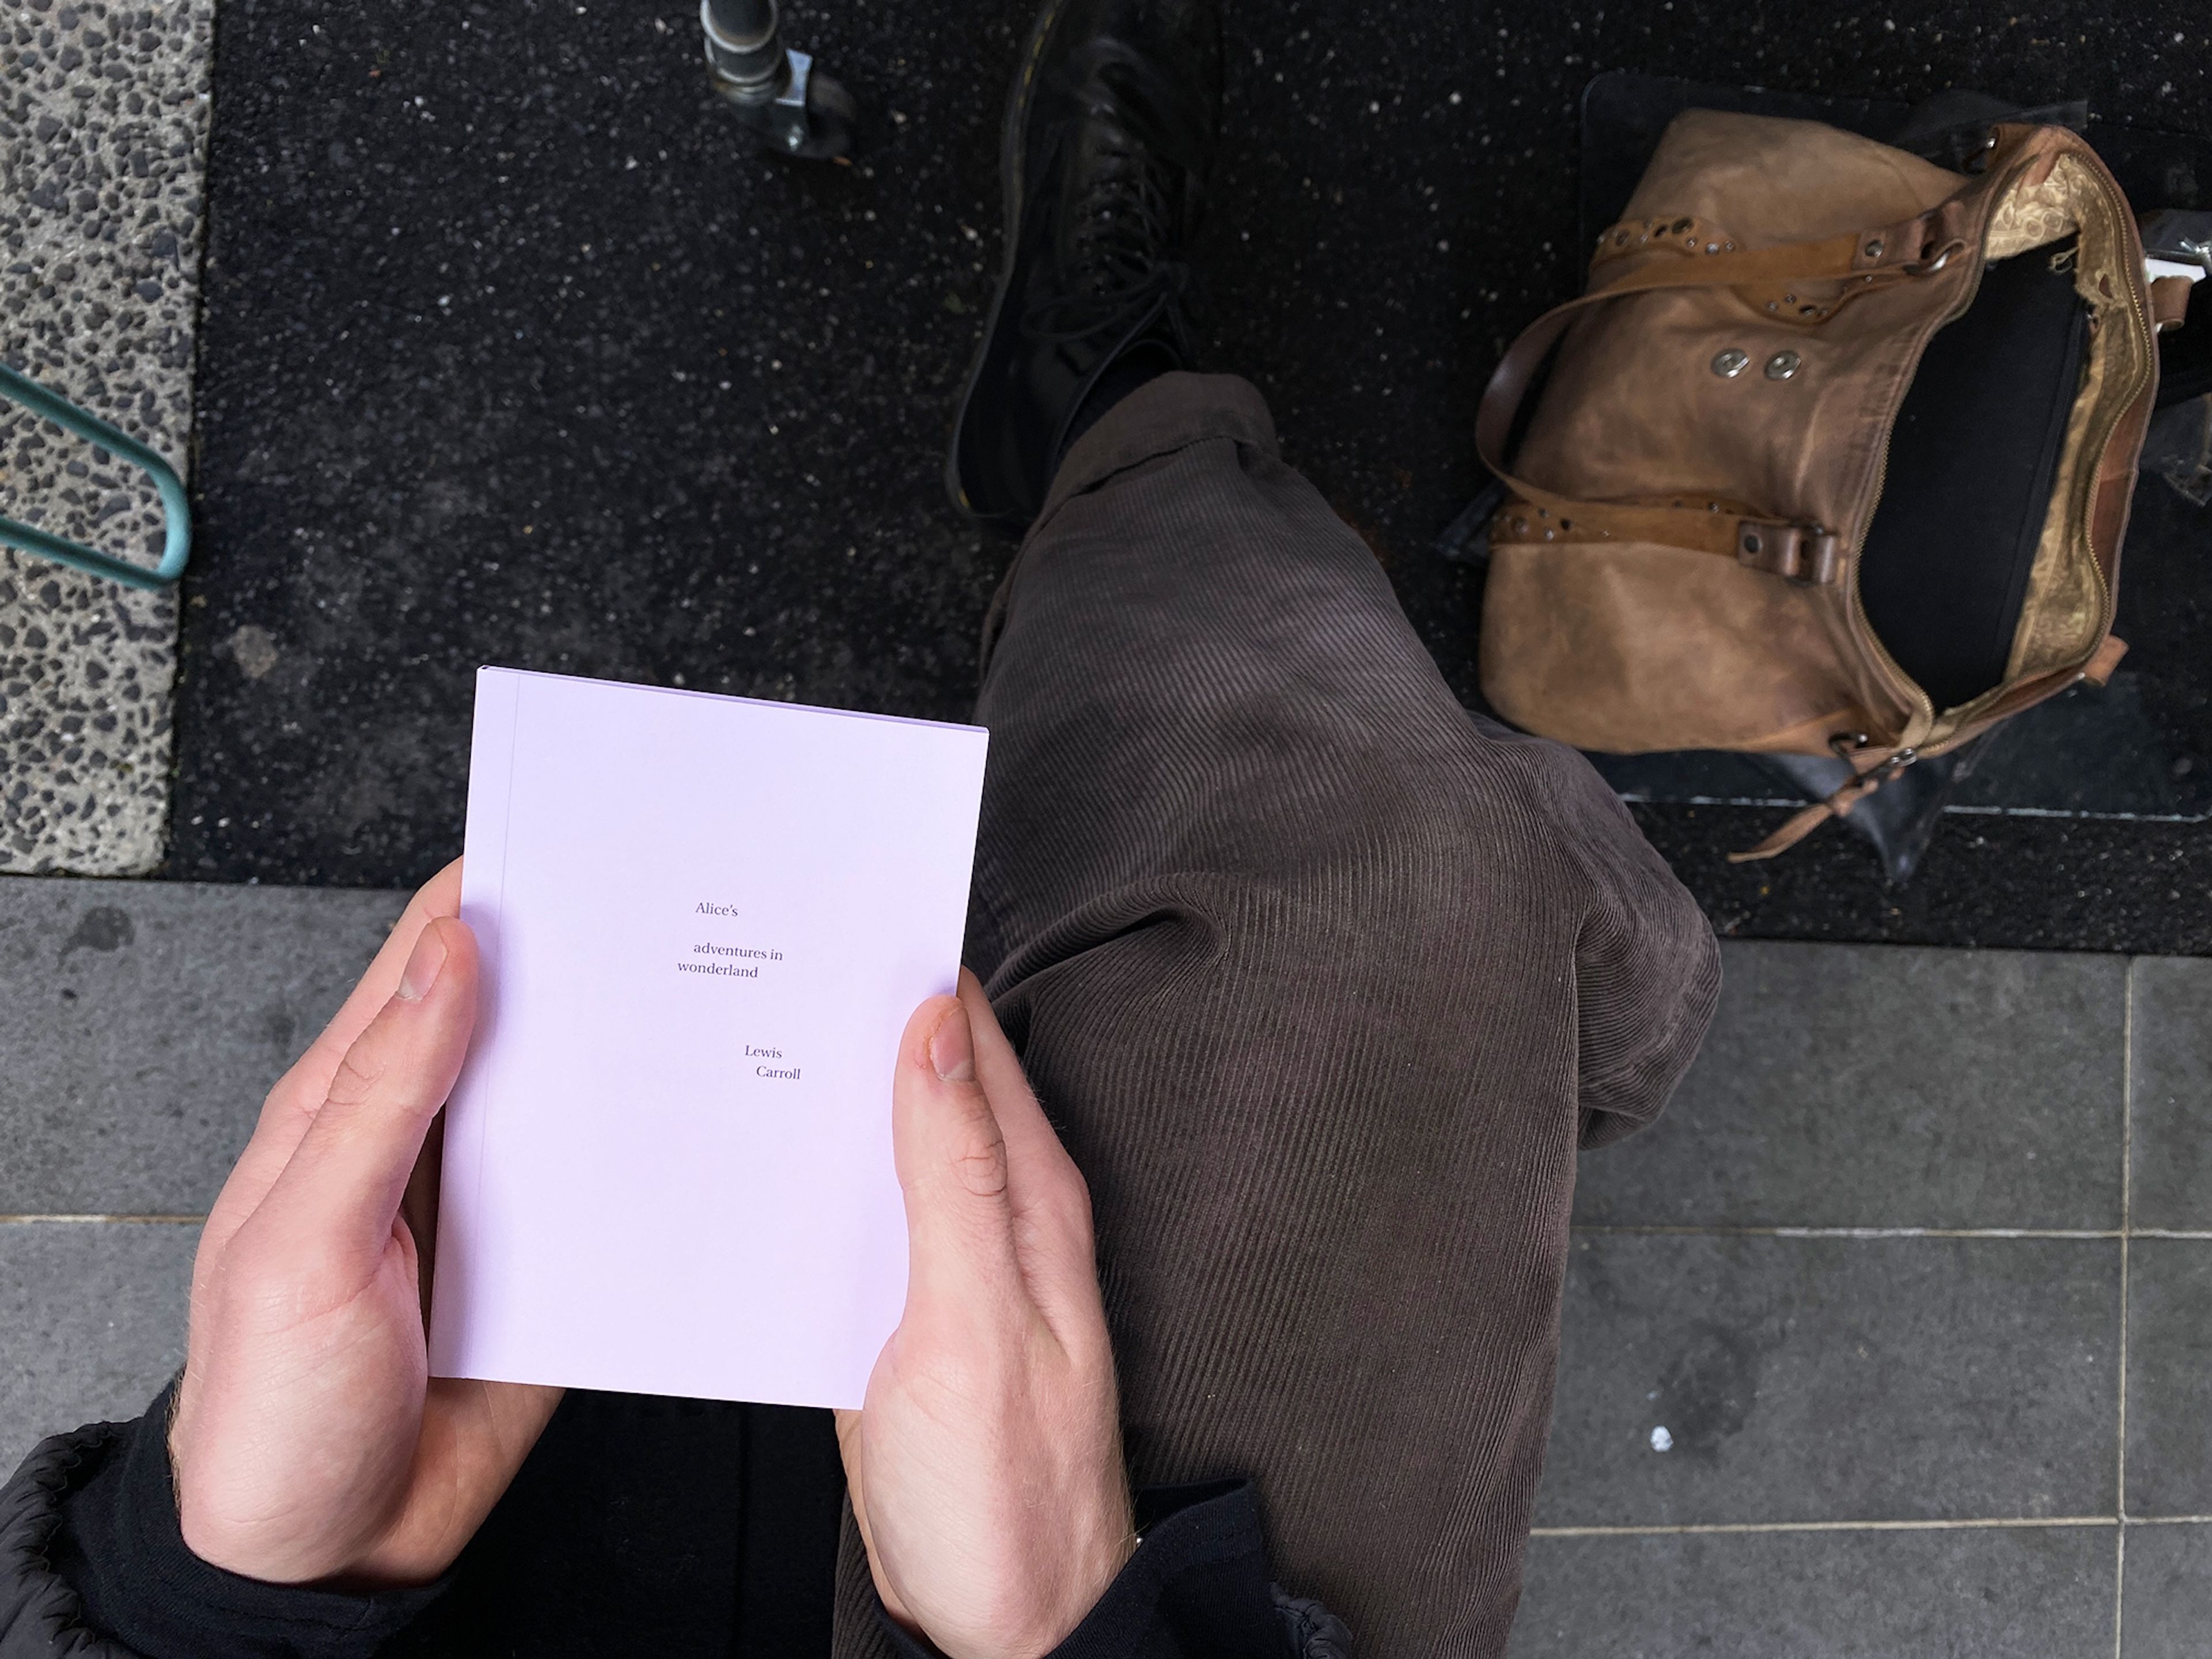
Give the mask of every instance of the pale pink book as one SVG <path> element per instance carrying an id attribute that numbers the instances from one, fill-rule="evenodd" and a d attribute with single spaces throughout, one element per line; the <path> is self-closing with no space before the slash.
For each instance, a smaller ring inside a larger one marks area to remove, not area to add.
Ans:
<path id="1" fill-rule="evenodd" d="M 873 1361 L 899 1319 L 906 1281 L 905 1219 L 890 1148 L 890 1087 L 900 1033 L 920 1001 L 955 988 L 988 742 L 977 728 L 486 667 L 477 676 L 462 910 L 483 953 L 477 1036 L 447 1110 L 429 1345 L 432 1374 L 814 1407 L 859 1407 Z"/>

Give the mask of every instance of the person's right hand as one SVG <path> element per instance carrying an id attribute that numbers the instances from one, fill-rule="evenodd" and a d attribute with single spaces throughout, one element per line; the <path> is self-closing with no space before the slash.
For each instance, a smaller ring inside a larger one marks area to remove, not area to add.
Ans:
<path id="1" fill-rule="evenodd" d="M 420 1265 L 434 1241 L 417 1240 L 400 1209 L 428 1131 L 458 1075 L 474 1023 L 478 964 L 472 934 L 458 919 L 461 866 L 454 863 L 416 894 L 367 974 L 326 1030 L 275 1088 L 204 1228 L 194 1267 L 187 1358 L 169 1436 L 184 1540 L 201 1559 L 249 1577 L 284 1583 L 331 1579 L 362 1587 L 427 1582 L 449 1566 L 510 1482 L 562 1396 L 559 1389 L 428 1377 Z"/>
<path id="2" fill-rule="evenodd" d="M 1096 1266 L 1089 1190 L 1036 1100 L 977 980 L 963 972 L 957 998 L 933 998 L 912 1017 L 901 1045 L 893 1085 L 894 1152 L 908 1215 L 910 1271 L 902 1320 L 874 1366 L 861 1413 L 839 1412 L 837 1425 L 853 1508 L 886 1610 L 951 1659 L 1034 1659 L 1059 1645 L 1091 1609 L 1137 1547 L 1120 1437 L 1112 1356 Z"/>

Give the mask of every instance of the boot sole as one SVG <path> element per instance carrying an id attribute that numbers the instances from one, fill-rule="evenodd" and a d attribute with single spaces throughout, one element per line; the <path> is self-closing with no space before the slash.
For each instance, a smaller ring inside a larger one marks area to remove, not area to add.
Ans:
<path id="1" fill-rule="evenodd" d="M 1066 7 L 1067 0 L 1050 0 L 1040 12 L 1024 49 L 1019 70 L 1010 94 L 1002 130 L 1000 167 L 1004 222 L 1001 270 L 984 328 L 961 392 L 944 472 L 946 492 L 955 507 L 976 523 L 1018 536 L 1026 526 L 980 511 L 969 501 L 960 475 L 961 438 L 1010 289 L 1018 255 L 1024 179 L 1023 162 L 1026 125 L 1044 46 Z"/>

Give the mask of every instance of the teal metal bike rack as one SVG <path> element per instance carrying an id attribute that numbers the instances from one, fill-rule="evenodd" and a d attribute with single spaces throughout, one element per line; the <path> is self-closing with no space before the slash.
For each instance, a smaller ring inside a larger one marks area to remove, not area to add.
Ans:
<path id="1" fill-rule="evenodd" d="M 0 396 L 137 467 L 151 478 L 163 505 L 167 536 L 160 563 L 149 568 L 27 525 L 0 516 L 0 543 L 141 590 L 156 590 L 173 585 L 185 571 L 191 552 L 190 509 L 184 486 L 167 464 L 149 448 L 22 375 L 0 364 Z"/>

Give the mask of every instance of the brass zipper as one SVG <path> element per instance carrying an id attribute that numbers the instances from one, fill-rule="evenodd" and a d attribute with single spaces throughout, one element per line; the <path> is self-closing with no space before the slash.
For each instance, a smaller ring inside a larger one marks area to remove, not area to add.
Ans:
<path id="1" fill-rule="evenodd" d="M 1856 629 L 1896 684 L 1908 688 L 1912 708 L 1932 726 L 1937 715 L 1927 692 L 1899 667 L 1866 620 L 1858 581 L 1858 555 L 1863 550 L 1863 530 L 1853 554 L 1850 586 L 1850 615 Z M 1997 687 L 1964 707 L 1949 738 L 1901 751 L 1917 759 L 1945 753 L 1963 740 L 1959 734 L 2016 687 Z M 2089 512 L 2094 498 L 2100 468 L 2084 467 L 2075 483 L 2070 529 L 2087 543 Z M 2114 400 L 2115 413 L 2084 449 L 2094 452 L 2107 445 L 2122 414 L 2141 395 L 2146 373 L 2139 372 L 2124 398 Z M 2110 631 L 2114 607 L 2111 585 L 2090 548 L 2090 564 L 2100 595 L 2100 636 Z M 1878 504 L 1885 488 L 1897 416 L 1893 412 L 1884 431 L 1882 448 L 1870 499 Z M 2126 222 L 2126 204 L 2098 165 L 2090 168 L 2097 187 L 2118 223 Z M 2149 337 L 2150 349 L 2145 356 L 2144 370 L 2155 362 L 2156 342 L 2131 283 L 2126 286 L 2129 307 L 2138 325 L 2138 337 Z M 1984 259 L 1962 303 L 1942 319 L 1929 337 L 1964 313 L 1978 295 L 1988 262 Z M 1991 200 L 2000 200 L 2027 168 L 2024 162 Z M 1986 248 L 1988 226 L 1983 226 L 1983 249 Z"/>
<path id="2" fill-rule="evenodd" d="M 2125 283 L 2129 309 L 2144 347 L 2140 368 L 2122 395 L 2113 397 L 2106 406 L 2112 411 L 2099 430 L 2085 434 L 2084 452 L 2101 455 L 2124 412 L 2140 398 L 2155 368 L 2157 348 L 2155 331 L 2139 299 L 2136 283 Z M 2109 634 L 2117 607 L 2111 583 L 2095 556 L 2090 537 L 2090 520 L 2101 468 L 2084 465 L 2075 482 L 2069 531 L 2081 540 L 2099 593 L 2099 639 Z M 2124 244 L 2130 219 L 2128 205 L 2100 161 L 2088 168 Z M 2016 685 L 1996 689 L 1967 705 L 1957 725 L 1962 730 L 2020 688 Z M 1960 739 L 1954 736 L 1935 746 L 1936 753 L 1955 746 Z M 2099 324 L 2099 313 L 2092 313 L 2093 331 Z"/>

